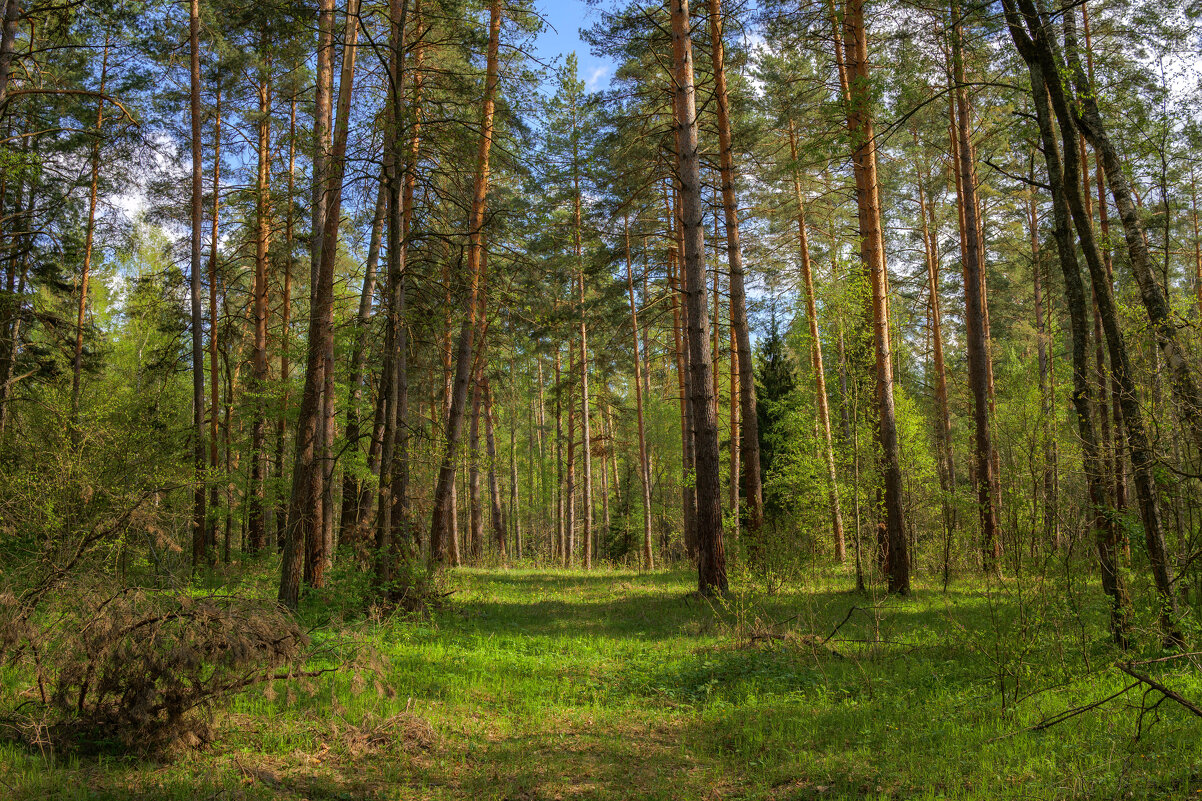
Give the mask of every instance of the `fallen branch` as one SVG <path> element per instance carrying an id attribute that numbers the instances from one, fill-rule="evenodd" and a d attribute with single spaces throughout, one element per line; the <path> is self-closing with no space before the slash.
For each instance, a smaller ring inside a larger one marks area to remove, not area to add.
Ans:
<path id="1" fill-rule="evenodd" d="M 1115 693 L 1092 703 L 1067 710 L 1044 720 L 1028 729 L 1030 731 L 1040 731 L 1045 730 L 1057 724 L 1096 708 L 1128 692 L 1139 685 L 1139 682 L 1134 682 Z"/>
<path id="2" fill-rule="evenodd" d="M 1182 653 L 1151 659 L 1136 661 L 1130 661 L 1126 663 L 1129 666 L 1145 665 L 1173 661 L 1178 659 L 1202 656 L 1202 652 L 1190 652 L 1186 653 Z"/>
<path id="3" fill-rule="evenodd" d="M 1099 707 L 1139 686 L 1141 682 L 1134 682 L 1121 690 L 1106 697 L 1082 706 L 1074 707 L 1043 720 L 1032 726 L 1017 730 L 992 738 L 987 742 L 992 743 L 1021 733 L 1035 731 L 1042 731 L 1060 723 L 1078 716 Z"/>
<path id="4" fill-rule="evenodd" d="M 846 615 L 822 641 L 824 645 L 833 638 L 838 631 L 849 621 L 852 615 L 859 607 L 854 605 L 849 608 Z"/>
<path id="5" fill-rule="evenodd" d="M 1131 669 L 1130 664 L 1119 663 L 1117 667 L 1122 671 L 1133 678 L 1137 679 L 1137 682 L 1145 684 L 1158 691 L 1168 698 L 1174 701 L 1197 716 L 1202 718 L 1202 708 L 1182 696 L 1164 685 L 1145 675 L 1138 673 Z"/>

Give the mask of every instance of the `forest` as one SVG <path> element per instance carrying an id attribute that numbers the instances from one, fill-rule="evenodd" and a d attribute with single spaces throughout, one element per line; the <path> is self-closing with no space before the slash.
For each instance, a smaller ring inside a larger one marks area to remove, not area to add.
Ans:
<path id="1" fill-rule="evenodd" d="M 1202 557 L 1202 5 L 1117 0 L 0 0 L 0 799 L 1187 799 L 1202 793 Z"/>

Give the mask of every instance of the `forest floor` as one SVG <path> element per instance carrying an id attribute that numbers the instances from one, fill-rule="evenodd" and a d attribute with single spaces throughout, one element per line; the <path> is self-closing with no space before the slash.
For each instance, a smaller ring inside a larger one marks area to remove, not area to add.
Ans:
<path id="1" fill-rule="evenodd" d="M 694 596 L 695 573 L 600 570 L 589 573 L 522 569 L 454 571 L 446 605 L 423 619 L 332 619 L 316 599 L 306 606 L 315 641 L 333 643 L 360 662 L 304 686 L 251 689 L 217 717 L 215 744 L 169 761 L 149 762 L 121 756 L 48 758 L 13 745 L 0 746 L 0 795 L 23 799 L 466 799 L 1202 798 L 1202 724 L 1175 703 L 1139 688 L 1043 730 L 1030 730 L 1049 718 L 1120 691 L 1132 681 L 1114 667 L 1118 660 L 1155 658 L 1155 650 L 1121 655 L 1107 643 L 1104 609 L 1096 583 L 1069 585 L 1041 579 L 919 585 L 910 599 L 870 598 L 848 592 L 852 579 L 845 573 L 806 574 L 750 593 L 748 577 L 734 576 L 732 596 L 717 603 Z M 1191 699 L 1202 699 L 1202 677 L 1187 658 L 1140 667 Z M 266 587 L 265 565 L 249 586 Z"/>

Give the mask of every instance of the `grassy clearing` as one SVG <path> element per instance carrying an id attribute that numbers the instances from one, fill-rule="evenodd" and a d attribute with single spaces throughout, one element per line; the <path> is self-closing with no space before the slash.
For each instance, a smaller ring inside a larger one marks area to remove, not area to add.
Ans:
<path id="1" fill-rule="evenodd" d="M 719 605 L 690 596 L 695 576 L 686 572 L 463 570 L 451 577 L 456 591 L 445 608 L 423 621 L 391 619 L 336 625 L 310 612 L 317 638 L 353 638 L 374 648 L 378 672 L 349 670 L 299 689 L 260 687 L 243 695 L 219 721 L 218 745 L 163 765 L 116 757 L 52 758 L 7 745 L 0 750 L 0 794 L 22 799 L 226 799 L 885 798 L 1202 798 L 1202 725 L 1170 701 L 1142 714 L 1161 697 L 1138 690 L 1043 731 L 1022 731 L 1052 715 L 1119 691 L 1130 682 L 1111 665 L 1120 657 L 1107 643 L 1098 589 L 1039 581 L 918 586 L 912 599 L 868 599 L 846 592 L 848 576 L 828 574 L 799 576 L 772 592 L 738 592 Z M 1202 677 L 1185 659 L 1146 668 L 1189 698 L 1202 699 Z"/>

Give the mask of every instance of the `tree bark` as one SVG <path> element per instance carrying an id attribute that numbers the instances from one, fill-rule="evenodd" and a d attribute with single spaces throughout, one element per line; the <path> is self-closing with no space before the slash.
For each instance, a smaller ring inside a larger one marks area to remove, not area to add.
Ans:
<path id="1" fill-rule="evenodd" d="M 642 558 L 644 569 L 653 570 L 651 503 L 651 483 L 646 443 L 644 406 L 640 357 L 639 327 L 634 288 L 628 217 L 624 217 L 624 238 L 630 308 L 631 312 L 634 377 L 638 438 L 639 475 L 642 492 L 643 516 Z"/>
<path id="2" fill-rule="evenodd" d="M 696 559 L 696 492 L 694 480 L 694 443 L 692 435 L 692 402 L 687 388 L 690 361 L 685 336 L 687 310 L 681 301 L 683 290 L 679 277 L 682 248 L 682 228 L 677 204 L 672 203 L 669 194 L 664 194 L 669 221 L 668 283 L 672 301 L 674 352 L 681 411 L 681 431 L 682 445 L 681 478 L 683 540 L 688 559 Z"/>
<path id="3" fill-rule="evenodd" d="M 591 569 L 593 556 L 592 543 L 592 459 L 589 392 L 589 369 L 587 327 L 585 304 L 586 293 L 582 239 L 582 196 L 580 183 L 577 132 L 573 131 L 574 227 L 574 243 L 577 271 L 576 277 L 578 285 L 581 380 L 582 458 L 583 465 L 582 523 L 583 569 Z"/>
<path id="4" fill-rule="evenodd" d="M 190 78 L 189 105 L 191 144 L 190 275 L 190 310 L 192 334 L 193 434 L 193 456 L 195 479 L 193 498 L 193 570 L 203 561 L 212 561 L 215 555 L 209 546 L 206 511 L 205 393 L 202 292 L 203 167 L 200 56 L 200 17 L 199 0 L 190 0 L 189 21 Z"/>
<path id="5" fill-rule="evenodd" d="M 575 377 L 575 355 L 576 351 L 571 342 L 568 343 L 569 359 L 567 381 L 568 394 L 567 399 L 568 415 L 566 432 L 567 436 L 564 500 L 565 511 L 564 518 L 565 538 L 563 552 L 563 563 L 565 568 L 571 569 L 575 553 L 575 520 L 576 516 L 575 497 L 576 493 L 575 464 L 575 429 L 576 407 L 573 401 L 573 392 Z"/>
<path id="6" fill-rule="evenodd" d="M 686 291 L 688 349 L 690 354 L 689 391 L 691 396 L 697 506 L 696 532 L 698 563 L 698 591 L 704 595 L 723 594 L 728 590 L 722 522 L 717 413 L 712 377 L 713 365 L 710 347 L 707 287 L 705 277 L 703 212 L 698 145 L 698 132 L 688 0 L 669 0 L 676 84 L 677 147 L 676 164 L 680 185 L 683 250 L 682 270 Z"/>
<path id="7" fill-rule="evenodd" d="M 321 586 L 325 554 L 315 554 L 305 546 L 321 539 L 322 519 L 318 507 L 321 497 L 324 466 L 318 454 L 323 442 L 321 436 L 323 365 L 332 342 L 331 310 L 333 302 L 333 284 L 341 210 L 343 182 L 358 31 L 359 0 L 347 0 L 347 19 L 337 109 L 338 113 L 324 195 L 326 199 L 319 265 L 310 314 L 305 383 L 297 425 L 296 450 L 284 552 L 281 562 L 280 603 L 294 608 L 298 601 L 306 549 L 311 555 L 314 586 Z"/>
<path id="8" fill-rule="evenodd" d="M 1076 125 L 1095 150 L 1101 163 L 1123 227 L 1132 272 L 1139 287 L 1142 301 L 1171 377 L 1170 387 L 1179 406 L 1179 413 L 1197 447 L 1202 448 L 1202 404 L 1188 352 L 1181 345 L 1168 300 L 1153 271 L 1144 226 L 1132 196 L 1132 191 L 1117 150 L 1107 132 L 1090 83 L 1083 70 L 1077 55 L 1075 33 L 1071 32 L 1071 18 L 1076 14 L 1070 10 L 1065 17 L 1065 53 L 1068 72 L 1076 89 L 1076 97 L 1066 88 L 1065 101 Z"/>
<path id="9" fill-rule="evenodd" d="M 935 397 L 937 413 L 936 436 L 938 455 L 940 484 L 943 495 L 941 503 L 945 533 L 949 543 L 954 526 L 954 515 L 950 507 L 950 498 L 955 486 L 955 475 L 945 362 L 944 358 L 940 290 L 938 234 L 933 203 L 928 202 L 923 180 L 929 180 L 929 174 L 918 181 L 919 208 L 927 272 L 929 323 L 935 383 Z"/>
<path id="10" fill-rule="evenodd" d="M 854 150 L 852 157 L 855 181 L 862 260 L 870 280 L 873 337 L 876 355 L 878 417 L 877 436 L 881 450 L 880 467 L 883 477 L 884 525 L 883 538 L 885 549 L 883 562 L 889 593 L 908 594 L 910 590 L 910 564 L 901 494 L 900 450 L 893 392 L 893 376 L 887 300 L 887 271 L 881 223 L 874 126 L 871 103 L 867 40 L 862 0 L 847 0 L 843 22 L 846 64 L 849 88 L 848 129 Z"/>
<path id="11" fill-rule="evenodd" d="M 801 181 L 796 165 L 798 157 L 795 126 L 791 117 L 789 121 L 790 153 L 794 165 L 791 170 L 797 207 L 797 217 L 799 252 L 808 324 L 811 341 L 811 361 L 815 379 L 815 390 L 819 415 L 819 423 L 824 439 L 824 454 L 827 470 L 828 500 L 836 562 L 843 563 L 846 558 L 846 545 L 839 497 L 824 366 L 818 322 L 816 301 L 805 215 L 805 207 Z"/>
<path id="12" fill-rule="evenodd" d="M 344 434 L 349 448 L 359 449 L 361 407 L 365 380 L 366 346 L 367 334 L 371 321 L 377 269 L 388 202 L 388 176 L 382 174 L 379 180 L 363 280 L 356 320 L 356 328 L 349 373 L 350 400 L 347 404 Z M 352 545 L 358 538 L 359 505 L 362 499 L 361 489 L 367 482 L 366 477 L 357 476 L 343 468 L 341 508 L 339 518 L 339 541 Z"/>
<path id="13" fill-rule="evenodd" d="M 15 57 L 15 43 L 17 30 L 21 14 L 19 0 L 6 0 L 3 18 L 3 27 L 0 33 L 0 119 L 4 116 L 7 109 L 7 104 L 9 97 L 8 88 L 12 72 L 12 63 Z"/>
<path id="14" fill-rule="evenodd" d="M 218 261 L 221 157 L 221 89 L 219 79 L 215 100 L 214 149 L 209 263 L 208 267 L 209 289 L 209 324 L 210 330 L 208 354 L 209 361 L 209 455 L 210 485 L 209 489 L 207 531 L 206 535 L 211 547 L 216 548 L 216 511 L 218 504 L 218 493 L 217 478 L 219 468 L 218 435 L 219 395 L 218 344 Z"/>
<path id="15" fill-rule="evenodd" d="M 481 132 L 477 153 L 473 196 L 467 228 L 469 237 L 468 258 L 469 289 L 464 311 L 465 318 L 459 334 L 455 379 L 446 425 L 445 448 L 433 497 L 430 558 L 432 566 L 445 560 L 444 549 L 450 537 L 451 487 L 454 482 L 455 468 L 471 369 L 474 331 L 480 322 L 476 318 L 477 298 L 481 276 L 482 236 L 489 182 L 489 166 L 498 75 L 499 43 L 502 12 L 500 0 L 491 0 Z"/>
<path id="16" fill-rule="evenodd" d="M 287 411 L 290 399 L 290 370 L 292 277 L 294 264 L 295 228 L 294 211 L 297 132 L 296 124 L 298 105 L 297 95 L 293 91 L 290 101 L 287 189 L 288 202 L 285 217 L 285 240 L 283 264 L 284 273 L 281 295 L 281 326 L 279 362 L 280 380 L 283 389 L 279 413 L 276 420 L 276 463 L 278 474 L 283 477 L 285 470 L 285 456 L 287 433 Z M 282 552 L 286 537 L 288 500 L 279 497 L 276 501 L 276 549 Z"/>
<path id="17" fill-rule="evenodd" d="M 739 489 L 732 492 L 736 511 L 739 499 L 747 501 L 746 523 L 753 535 L 762 527 L 763 517 L 758 425 L 753 364 L 746 304 L 745 278 L 737 212 L 738 204 L 734 182 L 733 149 L 728 96 L 724 64 L 723 13 L 720 0 L 710 0 L 709 20 L 714 78 L 714 91 L 719 141 L 719 161 L 722 202 L 727 241 L 732 337 L 737 350 L 732 350 L 732 375 L 738 369 L 738 416 L 741 426 L 738 438 L 739 457 L 732 465 L 732 475 L 739 475 Z"/>
<path id="18" fill-rule="evenodd" d="M 976 466 L 975 477 L 982 538 L 982 563 L 986 571 L 997 571 L 1001 548 L 996 503 L 992 434 L 990 421 L 989 356 L 986 339 L 984 281 L 981 266 L 983 258 L 970 138 L 969 111 L 963 60 L 963 27 L 958 0 L 953 0 L 951 37 L 956 118 L 954 130 L 957 147 L 957 185 L 964 224 L 963 264 L 966 308 L 966 337 L 970 385 L 973 396 L 976 449 Z"/>
<path id="19" fill-rule="evenodd" d="M 507 558 L 507 530 L 497 473 L 497 451 L 495 437 L 493 399 L 487 375 L 482 375 L 480 386 L 484 407 L 484 415 L 488 481 L 490 501 L 490 521 L 495 545 L 502 562 Z"/>
<path id="20" fill-rule="evenodd" d="M 1060 265 L 1065 282 L 1065 292 L 1071 325 L 1073 354 L 1073 387 L 1072 398 L 1082 445 L 1082 456 L 1096 545 L 1098 550 L 1103 590 L 1110 600 L 1110 624 L 1113 637 L 1121 645 L 1126 646 L 1130 599 L 1117 565 L 1116 548 L 1107 519 L 1106 493 L 1100 455 L 1094 430 L 1089 376 L 1088 349 L 1089 336 L 1084 285 L 1081 278 L 1076 247 L 1072 233 L 1072 216 L 1068 205 L 1066 187 L 1070 178 L 1063 169 L 1059 145 L 1053 129 L 1053 112 L 1046 83 L 1032 42 L 1023 29 L 1021 20 L 1014 8 L 1014 0 L 1004 0 L 1007 23 L 1014 41 L 1029 70 L 1033 97 L 1053 202 L 1054 235 Z"/>
<path id="21" fill-rule="evenodd" d="M 1078 130 L 1064 86 L 1057 80 L 1043 82 L 1061 128 L 1063 148 L 1063 191 L 1083 249 L 1106 335 L 1112 369 L 1119 386 L 1134 479 L 1154 581 L 1160 598 L 1161 609 L 1160 622 L 1166 643 L 1177 645 L 1182 641 L 1176 622 L 1176 602 L 1164 539 L 1158 494 L 1153 473 L 1154 455 L 1145 430 L 1137 391 L 1132 377 L 1124 338 L 1118 323 L 1112 288 L 1107 278 L 1092 227 L 1092 221 L 1085 213 L 1081 177 L 1084 166 L 1080 161 L 1076 138 Z M 1031 66 L 1034 61 L 1040 75 L 1062 75 L 1047 20 L 1029 0 L 1019 0 L 1031 37 L 1022 42 L 1016 33 L 1017 13 L 1010 26 L 1021 53 Z M 1073 46 L 1072 13 L 1065 16 L 1066 43 Z M 1006 0 L 1008 17 L 1012 14 L 1013 0 Z M 1116 543 L 1111 542 L 1108 549 L 1113 552 Z"/>
<path id="22" fill-rule="evenodd" d="M 268 314 L 268 254 L 271 229 L 270 189 L 270 169 L 271 75 L 269 62 L 260 71 L 257 87 L 258 100 L 257 149 L 255 266 L 253 292 L 254 337 L 253 341 L 251 386 L 252 404 L 250 471 L 250 494 L 248 516 L 248 551 L 258 553 L 266 543 L 265 518 L 265 483 L 267 468 L 265 445 L 266 417 L 266 398 L 268 371 L 266 347 Z M 265 54 L 268 46 L 266 33 L 260 33 L 260 48 Z"/>
<path id="23" fill-rule="evenodd" d="M 1042 487 L 1043 503 L 1044 542 L 1057 552 L 1062 546 L 1058 521 L 1058 505 L 1056 473 L 1057 452 L 1053 421 L 1055 417 L 1054 406 L 1055 402 L 1048 349 L 1048 336 L 1043 306 L 1042 265 L 1037 204 L 1035 193 L 1031 191 L 1028 198 L 1028 211 L 1032 258 L 1033 295 L 1037 342 L 1037 356 L 1039 375 L 1041 429 L 1043 440 L 1044 465 Z"/>

